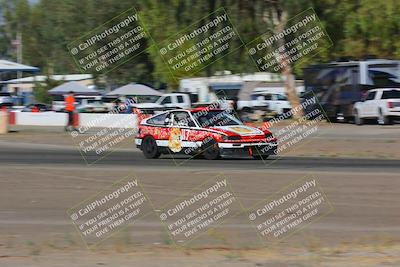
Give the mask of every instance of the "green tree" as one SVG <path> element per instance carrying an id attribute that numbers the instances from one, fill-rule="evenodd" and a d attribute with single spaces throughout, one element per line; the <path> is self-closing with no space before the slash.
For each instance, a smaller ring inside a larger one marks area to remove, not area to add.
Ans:
<path id="1" fill-rule="evenodd" d="M 63 83 L 63 81 L 58 81 L 51 79 L 48 75 L 46 79 L 44 82 L 37 82 L 35 85 L 34 96 L 37 101 L 41 103 L 45 103 L 50 104 L 53 98 L 49 95 L 48 91 L 53 88 Z"/>
<path id="2" fill-rule="evenodd" d="M 343 44 L 345 53 L 357 57 L 362 57 L 366 55 L 375 55 L 379 57 L 386 58 L 400 57 L 400 5 L 399 1 L 393 0 L 380 1 L 366 0 L 360 0 L 358 6 L 352 10 L 344 24 L 344 36 L 345 36 Z"/>
<path id="3" fill-rule="evenodd" d="M 225 8 L 245 44 L 268 31 L 276 31 L 276 19 L 280 17 L 282 26 L 289 19 L 309 7 L 313 7 L 333 42 L 333 46 L 320 52 L 316 56 L 303 58 L 292 65 L 292 72 L 301 77 L 303 67 L 311 63 L 333 60 L 338 57 L 351 55 L 360 58 L 369 54 L 374 54 L 380 57 L 393 58 L 400 58 L 400 20 L 398 15 L 400 11 L 400 2 L 396 0 L 377 1 L 373 0 L 237 0 L 138 0 L 134 3 L 129 0 L 40 0 L 36 5 L 29 5 L 27 0 L 0 0 L 0 56 L 16 60 L 16 49 L 11 45 L 20 31 L 22 35 L 24 63 L 37 66 L 45 73 L 76 73 L 80 72 L 67 49 L 67 45 L 81 36 L 133 6 L 138 10 L 146 28 L 151 35 L 147 41 L 148 50 L 98 79 L 112 87 L 134 81 L 157 85 L 168 83 L 171 88 L 176 88 L 178 82 L 173 76 L 158 51 L 163 42 L 202 18 L 201 24 L 213 19 L 206 16 L 221 7 Z M 211 75 L 218 70 L 230 70 L 237 73 L 252 72 L 258 70 L 240 40 L 233 40 L 231 46 L 241 48 L 221 58 L 198 73 L 190 74 L 196 76 Z"/>

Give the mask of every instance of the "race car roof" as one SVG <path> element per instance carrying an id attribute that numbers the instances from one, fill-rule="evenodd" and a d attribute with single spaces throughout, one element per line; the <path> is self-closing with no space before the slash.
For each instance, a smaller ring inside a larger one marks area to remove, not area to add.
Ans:
<path id="1" fill-rule="evenodd" d="M 198 107 L 196 108 L 188 109 L 188 111 L 193 112 L 208 111 L 222 111 L 222 109 L 218 108 L 201 107 Z"/>

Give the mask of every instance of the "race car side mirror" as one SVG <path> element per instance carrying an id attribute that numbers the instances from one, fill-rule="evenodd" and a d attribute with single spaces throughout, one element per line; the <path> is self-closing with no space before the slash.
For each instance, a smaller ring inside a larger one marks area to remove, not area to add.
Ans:
<path id="1" fill-rule="evenodd" d="M 164 125 L 168 125 L 170 121 L 169 118 L 165 118 L 164 123 Z"/>

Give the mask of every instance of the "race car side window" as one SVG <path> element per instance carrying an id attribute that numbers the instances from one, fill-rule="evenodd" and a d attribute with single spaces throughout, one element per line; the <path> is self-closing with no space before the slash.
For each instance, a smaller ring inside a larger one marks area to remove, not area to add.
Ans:
<path id="1" fill-rule="evenodd" d="M 164 125 L 166 119 L 169 114 L 170 113 L 164 113 L 159 115 L 152 117 L 154 118 L 150 118 L 147 122 L 148 124 L 155 125 Z"/>
<path id="2" fill-rule="evenodd" d="M 188 112 L 173 112 L 173 126 L 184 127 L 194 127 L 196 126 L 192 119 L 191 118 Z"/>

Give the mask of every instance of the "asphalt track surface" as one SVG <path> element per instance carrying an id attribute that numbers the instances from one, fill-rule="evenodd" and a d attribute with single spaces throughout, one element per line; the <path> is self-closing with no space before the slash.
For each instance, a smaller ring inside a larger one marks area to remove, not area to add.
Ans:
<path id="1" fill-rule="evenodd" d="M 268 169 L 295 169 L 331 170 L 362 171 L 373 171 L 396 172 L 400 171 L 400 164 L 398 160 L 363 159 L 351 158 L 306 157 L 271 157 L 265 160 L 255 160 L 251 158 L 226 158 L 218 160 L 193 159 L 183 156 L 176 156 L 164 155 L 158 159 L 146 159 L 140 151 L 136 149 L 126 150 L 114 151 L 106 157 L 90 165 L 93 167 L 99 166 L 130 167 L 134 169 L 136 167 L 148 167 L 153 168 L 162 167 L 166 168 L 171 167 L 196 168 L 237 169 L 242 169 L 246 170 L 267 168 Z M 78 165 L 83 166 L 87 165 L 80 153 L 76 149 L 66 148 L 50 148 L 37 145 L 20 147 L 10 146 L 0 146 L 0 164 L 49 165 L 57 164 L 70 165 Z"/>
<path id="2" fill-rule="evenodd" d="M 44 248 L 47 244 L 62 247 L 67 256 L 73 256 L 76 250 L 84 251 L 85 243 L 66 212 L 79 203 L 98 194 L 124 177 L 137 177 L 154 206 L 153 212 L 148 216 L 135 222 L 128 230 L 117 233 L 105 241 L 101 248 L 107 249 L 121 243 L 128 236 L 135 246 L 130 243 L 124 246 L 135 249 L 170 244 L 165 238 L 166 233 L 156 212 L 178 199 L 187 194 L 204 182 L 221 174 L 226 177 L 244 208 L 248 209 L 272 197 L 295 181 L 307 177 L 315 177 L 333 208 L 330 212 L 326 206 L 320 209 L 323 215 L 282 242 L 281 246 L 296 247 L 317 240 L 323 246 L 335 246 L 344 242 L 361 242 L 370 246 L 381 240 L 400 244 L 400 218 L 398 210 L 400 203 L 400 181 L 399 177 L 400 165 L 398 160 L 382 159 L 367 159 L 324 157 L 272 157 L 266 161 L 249 159 L 224 159 L 212 161 L 201 159 L 186 160 L 183 156 L 172 159 L 169 154 L 154 160 L 145 159 L 141 151 L 129 144 L 126 148 L 117 150 L 92 165 L 87 165 L 76 147 L 69 145 L 53 145 L 36 142 L 24 143 L 23 137 L 13 141 L 0 141 L 0 240 L 11 244 L 9 254 L 22 255 L 25 249 L 33 249 L 31 243 Z M 230 248 L 263 247 L 256 241 L 257 236 L 246 214 L 242 212 L 237 216 L 231 218 L 216 228 L 218 233 L 230 240 L 224 245 Z M 204 236 L 192 244 L 203 248 L 222 246 L 218 238 Z M 58 261 L 53 258 L 49 264 L 40 266 L 55 266 Z M 17 261 L 13 266 L 28 266 Z M 234 206 L 233 213 L 240 211 L 239 207 Z M 177 167 L 176 162 L 184 163 Z M 395 149 L 394 143 L 389 143 Z M 39 266 L 34 263 L 30 266 Z"/>

